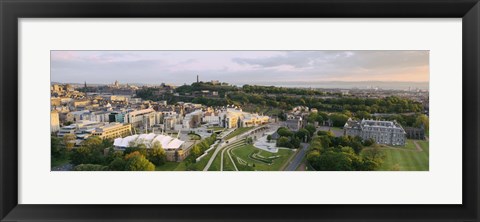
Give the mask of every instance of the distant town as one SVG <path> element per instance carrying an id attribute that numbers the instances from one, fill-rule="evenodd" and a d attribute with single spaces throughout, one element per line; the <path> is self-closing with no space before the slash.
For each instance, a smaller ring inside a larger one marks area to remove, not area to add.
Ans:
<path id="1" fill-rule="evenodd" d="M 130 171 L 134 170 L 149 171 L 336 171 L 405 170 L 423 171 L 428 169 L 428 142 L 429 90 L 412 87 L 401 89 L 383 89 L 377 86 L 361 88 L 310 88 L 255 85 L 234 85 L 217 80 L 202 81 L 199 74 L 192 83 L 178 86 L 163 83 L 146 85 L 124 83 L 114 80 L 109 84 L 69 83 L 51 83 L 51 115 L 52 171 Z"/>

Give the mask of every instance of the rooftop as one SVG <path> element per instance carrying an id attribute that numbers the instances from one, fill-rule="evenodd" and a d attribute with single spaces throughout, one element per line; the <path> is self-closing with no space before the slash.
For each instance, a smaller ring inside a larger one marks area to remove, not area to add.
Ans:
<path id="1" fill-rule="evenodd" d="M 124 138 L 118 138 L 114 140 L 114 146 L 119 147 L 125 148 L 130 146 L 130 143 L 134 143 L 136 145 L 140 144 L 144 144 L 147 148 L 152 148 L 155 142 L 159 142 L 161 145 L 163 149 L 170 150 L 175 149 L 179 149 L 183 143 L 186 143 L 183 141 L 172 137 L 167 135 L 150 133 L 151 134 L 143 134 L 128 136 Z"/>

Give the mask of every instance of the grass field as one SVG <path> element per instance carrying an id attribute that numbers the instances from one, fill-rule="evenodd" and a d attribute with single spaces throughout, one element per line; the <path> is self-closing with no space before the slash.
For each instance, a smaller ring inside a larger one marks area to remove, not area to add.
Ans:
<path id="1" fill-rule="evenodd" d="M 166 163 L 160 166 L 156 166 L 155 170 L 158 171 L 184 171 L 186 170 L 186 166 L 184 162 L 166 162 Z"/>
<path id="2" fill-rule="evenodd" d="M 199 161 L 200 162 L 195 163 L 197 169 L 199 170 L 203 170 L 212 156 L 215 151 L 215 150 L 218 145 L 216 145 L 216 147 L 214 149 L 210 150 L 208 154 Z"/>
<path id="3" fill-rule="evenodd" d="M 409 140 L 409 144 L 414 147 L 413 148 L 409 145 L 402 149 L 394 149 L 386 148 L 384 149 L 385 155 L 385 159 L 379 169 L 381 171 L 397 170 L 404 171 L 429 171 L 429 142 L 425 141 L 417 141 L 423 151 L 417 152 L 414 144 L 412 140 Z"/>
<path id="4" fill-rule="evenodd" d="M 221 154 L 221 150 L 217 155 L 214 160 L 210 166 L 211 167 L 207 170 L 210 171 L 220 171 Z"/>
<path id="5" fill-rule="evenodd" d="M 234 167 L 232 162 L 228 155 L 227 151 L 229 150 L 225 150 L 223 159 L 224 163 L 223 167 L 223 171 L 235 171 L 235 167 Z M 233 159 L 233 156 L 232 157 Z"/>
<path id="6" fill-rule="evenodd" d="M 223 170 L 226 171 L 234 171 L 235 169 L 233 165 L 233 164 L 228 156 L 227 151 L 227 149 L 236 145 L 245 143 L 245 140 L 243 139 L 230 144 L 228 147 L 225 147 L 221 150 L 219 152 L 210 166 L 211 167 L 207 170 L 210 171 L 220 171 L 221 165 L 221 155 L 224 148 L 225 150 L 223 160 Z M 211 155 L 209 158 L 210 159 Z"/>
<path id="7" fill-rule="evenodd" d="M 252 129 L 254 127 L 241 127 L 243 128 L 239 128 L 234 131 L 225 137 L 224 139 L 228 140 L 229 139 L 244 133 Z"/>
<path id="8" fill-rule="evenodd" d="M 403 148 L 409 149 L 413 150 L 416 150 L 416 147 L 413 141 L 414 140 L 407 139 L 406 143 L 404 147 L 400 147 Z"/>
<path id="9" fill-rule="evenodd" d="M 232 154 L 239 157 L 245 161 L 250 165 L 255 164 L 254 170 L 261 171 L 276 171 L 281 170 L 281 168 L 284 164 L 294 152 L 292 150 L 280 149 L 278 153 L 272 153 L 255 148 L 253 145 L 245 145 L 232 150 Z M 281 156 L 278 158 L 274 159 L 272 164 L 269 164 L 250 158 L 251 153 L 256 153 L 261 156 L 268 158 L 272 156 Z M 235 159 L 237 158 L 231 156 Z M 238 169 L 241 170 L 241 167 Z M 237 166 L 238 167 L 238 163 Z"/>
<path id="10" fill-rule="evenodd" d="M 212 127 L 208 127 L 207 129 L 215 131 L 223 130 L 226 128 L 222 127 L 219 127 L 216 126 Z"/>
<path id="11" fill-rule="evenodd" d="M 190 133 L 189 135 L 188 133 L 188 135 L 191 141 L 192 140 L 201 140 L 201 136 L 197 134 Z"/>

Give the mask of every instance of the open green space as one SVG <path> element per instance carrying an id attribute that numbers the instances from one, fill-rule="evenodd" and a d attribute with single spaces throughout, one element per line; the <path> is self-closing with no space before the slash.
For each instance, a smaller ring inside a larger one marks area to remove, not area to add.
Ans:
<path id="1" fill-rule="evenodd" d="M 400 148 L 404 148 L 414 150 L 416 150 L 416 147 L 413 141 L 414 140 L 407 139 L 407 140 L 404 147 L 398 147 Z"/>
<path id="2" fill-rule="evenodd" d="M 422 150 L 428 154 L 429 154 L 429 142 L 427 141 L 417 141 L 417 142 L 420 146 L 422 149 Z"/>
<path id="3" fill-rule="evenodd" d="M 246 169 L 245 165 L 238 163 L 237 157 L 242 160 L 246 162 L 250 166 L 256 165 L 251 169 L 259 171 L 277 171 L 281 170 L 281 168 L 289 158 L 289 157 L 295 153 L 291 150 L 285 149 L 280 149 L 278 153 L 272 153 L 256 148 L 252 145 L 244 145 L 237 148 L 232 149 L 232 154 L 233 154 L 232 158 L 236 161 L 237 166 L 239 170 Z"/>
<path id="4" fill-rule="evenodd" d="M 224 160 L 223 158 L 224 163 L 223 167 L 223 171 L 235 171 L 235 167 L 234 167 L 232 162 L 228 155 L 227 151 L 229 150 L 225 150 L 224 157 L 223 156 Z M 232 157 L 233 159 L 233 156 Z"/>
<path id="5" fill-rule="evenodd" d="M 336 127 L 332 126 L 331 128 L 330 126 L 331 130 L 336 130 L 343 131 L 343 127 Z"/>
<path id="6" fill-rule="evenodd" d="M 405 148 L 401 149 L 387 148 L 383 149 L 385 154 L 385 158 L 378 170 L 383 171 L 397 170 L 404 171 L 429 171 L 429 143 L 426 141 L 416 141 L 421 147 L 423 151 L 417 151 L 412 141 L 410 141 L 414 148 Z"/>
<path id="7" fill-rule="evenodd" d="M 191 133 L 189 134 L 188 135 L 191 141 L 192 140 L 201 140 L 201 136 L 197 134 Z"/>
<path id="8" fill-rule="evenodd" d="M 216 145 L 216 147 L 214 149 L 210 150 L 208 154 L 199 161 L 195 163 L 194 164 L 198 170 L 203 170 L 212 156 L 215 151 L 215 150 L 218 145 Z"/>
<path id="9" fill-rule="evenodd" d="M 184 171 L 186 170 L 186 166 L 184 162 L 166 162 L 165 164 L 158 166 L 156 166 L 155 170 L 158 171 Z"/>
<path id="10" fill-rule="evenodd" d="M 212 127 L 208 127 L 207 129 L 209 130 L 218 131 L 226 129 L 224 127 L 214 126 Z"/>
<path id="11" fill-rule="evenodd" d="M 229 157 L 227 151 L 227 149 L 238 146 L 243 146 L 245 143 L 245 139 L 244 139 L 231 143 L 229 146 L 222 148 L 225 149 L 223 160 L 223 170 L 226 171 L 231 171 L 235 170 L 234 166 Z M 208 171 L 220 171 L 220 167 L 222 150 L 219 151 L 219 152 L 212 163 Z M 236 165 L 238 169 L 238 164 L 236 164 Z M 234 158 L 233 156 L 232 154 L 232 158 Z"/>
<path id="12" fill-rule="evenodd" d="M 224 139 L 228 140 L 229 139 L 242 134 L 254 128 L 252 127 L 241 127 L 243 128 L 238 128 L 234 131 L 225 137 Z"/>
<path id="13" fill-rule="evenodd" d="M 221 155 L 221 150 L 217 155 L 214 160 L 210 166 L 211 167 L 207 170 L 210 171 L 220 171 Z"/>

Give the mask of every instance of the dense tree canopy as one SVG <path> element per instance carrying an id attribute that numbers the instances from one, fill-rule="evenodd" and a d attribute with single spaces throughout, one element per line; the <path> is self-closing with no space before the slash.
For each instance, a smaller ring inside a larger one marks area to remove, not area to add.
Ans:
<path id="1" fill-rule="evenodd" d="M 51 154 L 52 158 L 57 158 L 61 157 L 64 152 L 63 153 L 63 148 L 61 142 L 62 141 L 58 138 L 53 136 L 51 138 Z"/>
<path id="2" fill-rule="evenodd" d="M 299 148 L 301 142 L 305 142 L 305 138 L 308 142 L 310 138 L 310 134 L 309 131 L 305 129 L 301 129 L 297 132 L 293 132 L 287 128 L 285 127 L 282 127 L 278 128 L 277 132 L 280 136 L 280 137 L 276 142 L 276 146 L 278 147 L 295 148 Z"/>
<path id="3" fill-rule="evenodd" d="M 108 167 L 106 166 L 95 164 L 81 164 L 74 167 L 75 172 L 76 171 L 104 171 L 108 170 Z"/>
<path id="4" fill-rule="evenodd" d="M 104 155 L 104 150 L 109 147 L 109 143 L 105 143 L 98 137 L 90 137 L 84 141 L 79 148 L 77 148 L 72 151 L 71 162 L 76 165 L 81 164 L 105 164 L 106 159 Z"/>
<path id="5" fill-rule="evenodd" d="M 243 85 L 243 87 L 239 87 L 228 85 L 213 84 L 209 82 L 200 82 L 189 85 L 184 85 L 175 89 L 179 96 L 168 93 L 161 95 L 156 95 L 154 92 L 159 89 L 151 88 L 143 88 L 137 91 L 137 96 L 144 99 L 153 100 L 166 100 L 170 103 L 174 103 L 179 101 L 199 103 L 209 106 L 217 106 L 234 105 L 248 107 L 252 110 L 259 110 L 259 107 L 264 107 L 277 108 L 283 110 L 290 110 L 296 106 L 303 105 L 311 108 L 315 108 L 320 111 L 332 113 L 342 113 L 348 117 L 365 118 L 370 118 L 372 113 L 398 113 L 419 112 L 423 112 L 423 105 L 418 102 L 404 98 L 393 96 L 382 98 L 366 98 L 344 97 L 339 94 L 334 94 L 333 98 L 329 93 L 314 89 L 291 88 L 268 86 Z M 217 97 L 190 96 L 188 95 L 202 90 L 217 91 L 220 95 Z M 326 120 L 325 115 L 313 114 L 307 119 L 310 123 L 316 121 L 321 122 Z M 338 118 L 335 125 L 340 126 Z"/>
<path id="6" fill-rule="evenodd" d="M 382 162 L 384 157 L 382 151 L 372 143 L 373 148 L 364 148 L 361 138 L 348 136 L 334 137 L 322 132 L 322 135 L 314 137 L 311 142 L 309 147 L 309 151 L 307 154 L 307 161 L 315 170 L 326 171 L 368 171 L 377 169 Z"/>
<path id="7" fill-rule="evenodd" d="M 126 155 L 125 158 L 126 161 L 125 170 L 130 171 L 154 171 L 155 169 L 155 165 L 146 159 L 144 155 L 137 151 L 135 151 L 131 153 Z"/>
<path id="8" fill-rule="evenodd" d="M 65 134 L 63 137 L 63 142 L 65 146 L 69 151 L 74 147 L 75 143 L 76 136 L 73 134 Z"/>

